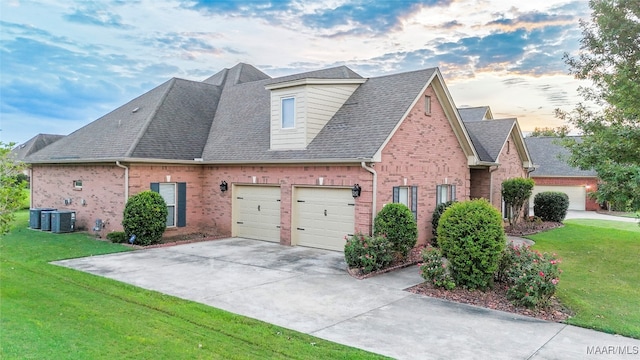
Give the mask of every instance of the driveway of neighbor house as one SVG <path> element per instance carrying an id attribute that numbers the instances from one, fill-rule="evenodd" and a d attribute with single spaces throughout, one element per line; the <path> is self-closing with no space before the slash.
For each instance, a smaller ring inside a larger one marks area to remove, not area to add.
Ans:
<path id="1" fill-rule="evenodd" d="M 640 341 L 576 327 L 417 295 L 402 290 L 423 281 L 416 266 L 364 280 L 357 280 L 347 275 L 342 253 L 301 247 L 288 247 L 273 243 L 239 238 L 231 238 L 169 247 L 59 261 L 54 263 L 208 305 L 313 335 L 325 339 L 400 359 L 419 358 L 450 359 L 550 359 L 554 358 L 573 359 L 591 358 L 587 351 L 592 347 L 613 346 L 632 349 L 640 347 Z"/>
<path id="2" fill-rule="evenodd" d="M 608 220 L 613 221 L 632 222 L 637 223 L 638 219 L 605 214 L 592 211 L 587 211 L 569 210 L 565 219 L 587 219 Z"/>

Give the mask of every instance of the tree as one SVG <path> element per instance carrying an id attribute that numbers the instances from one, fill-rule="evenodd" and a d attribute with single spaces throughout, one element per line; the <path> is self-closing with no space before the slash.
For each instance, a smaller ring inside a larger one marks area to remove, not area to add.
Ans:
<path id="1" fill-rule="evenodd" d="M 532 137 L 565 137 L 569 132 L 569 128 L 566 124 L 562 126 L 556 128 L 546 127 L 541 128 L 537 127 L 534 130 L 529 136 Z"/>
<path id="2" fill-rule="evenodd" d="M 532 179 L 518 178 L 514 178 L 503 181 L 502 185 L 502 196 L 506 204 L 509 208 L 509 222 L 511 226 L 516 224 L 529 197 L 531 196 L 534 185 L 534 181 Z"/>
<path id="3" fill-rule="evenodd" d="M 6 234 L 9 231 L 11 222 L 15 219 L 15 211 L 19 209 L 22 201 L 25 199 L 26 195 L 23 190 L 27 187 L 27 182 L 20 176 L 25 168 L 24 163 L 16 161 L 11 156 L 11 150 L 14 144 L 5 144 L 0 141 L 0 235 Z"/>
<path id="4" fill-rule="evenodd" d="M 640 208 L 640 100 L 640 17 L 640 3 L 636 0 L 591 0 L 589 4 L 592 11 L 591 22 L 581 21 L 583 37 L 579 54 L 574 58 L 565 53 L 565 62 L 570 66 L 570 72 L 577 78 L 591 81 L 593 87 L 582 87 L 578 90 L 585 101 L 597 105 L 598 109 L 581 102 L 572 112 L 556 111 L 557 117 L 572 124 L 582 132 L 582 142 L 577 142 L 572 139 L 565 139 L 564 144 L 570 151 L 569 163 L 582 169 L 594 169 L 602 181 L 595 194 L 599 202 L 607 201 L 620 208 L 636 210 Z"/>

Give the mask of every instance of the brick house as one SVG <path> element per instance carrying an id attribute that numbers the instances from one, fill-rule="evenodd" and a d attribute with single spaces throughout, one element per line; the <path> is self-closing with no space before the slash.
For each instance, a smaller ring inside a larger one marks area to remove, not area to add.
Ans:
<path id="1" fill-rule="evenodd" d="M 596 171 L 590 170 L 583 170 L 570 166 L 566 160 L 569 155 L 568 149 L 561 145 L 558 137 L 527 137 L 525 140 L 536 170 L 530 174 L 535 183 L 533 194 L 530 200 L 530 213 L 533 213 L 533 199 L 536 193 L 547 191 L 565 192 L 569 198 L 569 210 L 577 210 L 595 211 L 600 208 L 599 204 L 587 194 L 596 190 L 599 182 Z M 580 137 L 574 137 L 579 141 Z"/>
<path id="2" fill-rule="evenodd" d="M 431 216 L 438 202 L 484 196 L 500 207 L 495 185 L 501 178 L 521 176 L 531 164 L 516 121 L 512 119 L 499 126 L 500 148 L 493 144 L 491 133 L 501 120 L 481 121 L 470 132 L 455 106 L 439 70 L 434 68 L 366 79 L 344 66 L 277 78 L 272 78 L 250 65 L 242 63 L 224 70 L 201 82 L 172 79 L 30 156 L 33 206 L 76 210 L 78 228 L 91 229 L 96 219 L 104 220 L 103 233 L 121 230 L 122 213 L 128 196 L 149 189 L 162 193 L 169 208 L 166 236 L 203 232 L 273 241 L 286 245 L 297 245 L 342 250 L 345 235 L 356 232 L 371 233 L 374 215 L 387 203 L 402 202 L 410 208 L 417 220 L 420 244 L 427 242 L 431 233 Z"/>

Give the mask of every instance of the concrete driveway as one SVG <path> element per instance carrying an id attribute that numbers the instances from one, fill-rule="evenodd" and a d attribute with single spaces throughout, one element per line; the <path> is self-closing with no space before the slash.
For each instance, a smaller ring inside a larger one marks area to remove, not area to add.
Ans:
<path id="1" fill-rule="evenodd" d="M 593 211 L 587 211 L 569 210 L 565 219 L 591 219 L 604 220 L 617 221 L 637 223 L 639 219 L 610 215 L 600 213 Z"/>
<path id="2" fill-rule="evenodd" d="M 347 275 L 342 253 L 301 247 L 288 247 L 273 243 L 237 238 L 59 261 L 55 264 L 102 276 L 208 305 L 343 344 L 400 359 L 568 359 L 599 358 L 588 353 L 597 347 L 612 346 L 618 351 L 640 349 L 640 341 L 552 322 L 547 322 L 518 315 L 440 300 L 410 293 L 402 290 L 422 282 L 416 266 L 364 280 L 357 280 Z M 601 357 L 611 359 L 609 354 Z"/>

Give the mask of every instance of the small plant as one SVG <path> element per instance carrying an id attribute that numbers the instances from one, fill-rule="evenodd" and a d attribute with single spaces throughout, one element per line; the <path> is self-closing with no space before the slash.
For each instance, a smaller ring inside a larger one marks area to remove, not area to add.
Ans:
<path id="1" fill-rule="evenodd" d="M 162 236 L 166 228 L 166 221 L 168 213 L 165 201 L 160 194 L 148 190 L 139 193 L 129 198 L 125 207 L 122 224 L 127 237 L 135 235 L 135 243 L 144 246 L 158 243 Z"/>
<path id="2" fill-rule="evenodd" d="M 437 205 L 432 216 L 432 233 L 434 241 L 437 237 L 437 230 L 439 223 L 440 218 L 442 214 L 448 208 L 456 201 L 447 201 L 449 202 L 442 203 Z"/>
<path id="3" fill-rule="evenodd" d="M 435 248 L 426 248 L 422 253 L 423 262 L 420 266 L 422 277 L 436 287 L 443 288 L 450 290 L 455 289 L 455 283 L 452 278 L 446 265 L 442 259 L 442 254 L 440 250 Z"/>
<path id="4" fill-rule="evenodd" d="M 374 221 L 374 236 L 385 236 L 391 244 L 393 251 L 399 254 L 402 258 L 406 258 L 411 249 L 416 245 L 418 232 L 416 221 L 410 209 L 403 204 L 397 203 L 391 203 L 383 207 L 377 215 Z"/>
<path id="5" fill-rule="evenodd" d="M 111 232 L 106 235 L 107 239 L 113 243 L 126 243 L 128 239 L 125 233 L 126 232 Z"/>
<path id="6" fill-rule="evenodd" d="M 442 253 L 448 259 L 452 277 L 457 285 L 466 287 L 470 289 L 485 289 L 491 286 L 506 241 L 501 214 L 485 199 L 475 200 L 455 203 L 448 208 L 441 217 L 438 229 L 438 243 Z"/>
<path id="7" fill-rule="evenodd" d="M 562 222 L 566 216 L 569 204 L 568 194 L 560 192 L 550 192 L 542 192 L 535 195 L 534 200 L 534 214 L 539 217 L 544 221 Z"/>
<path id="8" fill-rule="evenodd" d="M 536 251 L 532 250 L 526 245 L 516 246 L 510 245 L 505 250 L 502 257 L 499 270 L 496 276 L 497 280 L 506 283 L 508 287 L 507 294 L 508 299 L 514 302 L 514 304 L 530 308 L 547 306 L 549 299 L 555 294 L 561 271 L 558 265 L 561 262 L 553 256 L 546 253 L 542 254 Z"/>
<path id="9" fill-rule="evenodd" d="M 375 236 L 373 237 L 359 233 L 357 233 L 346 239 L 345 250 L 344 248 L 345 261 L 350 268 L 361 269 L 364 274 L 367 274 L 382 269 L 391 264 L 393 257 L 393 253 L 391 243 L 384 236 Z"/>

